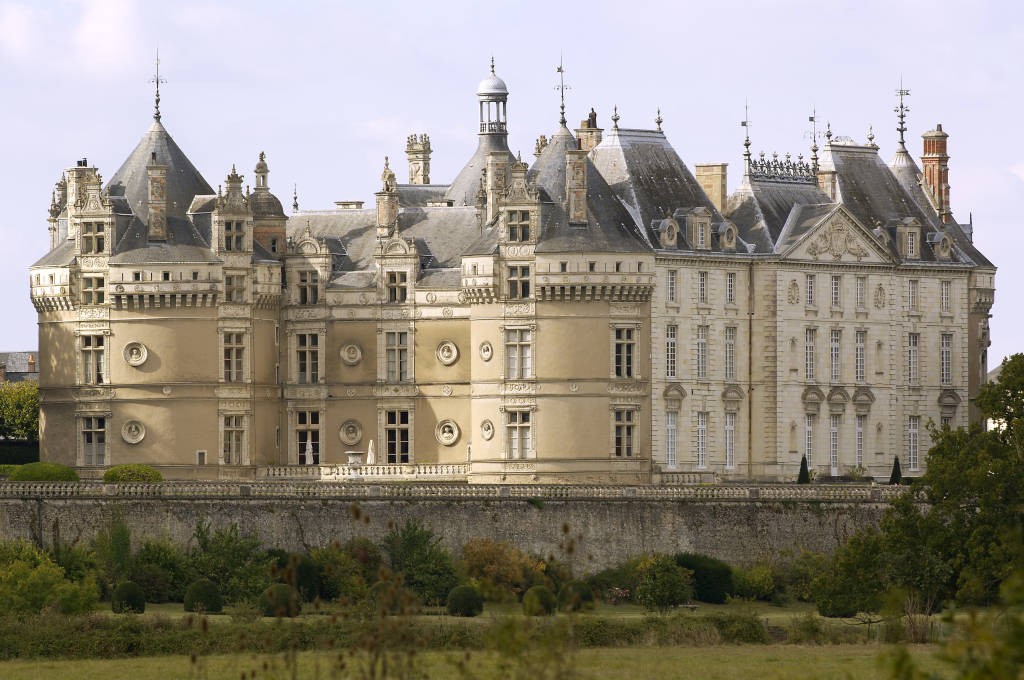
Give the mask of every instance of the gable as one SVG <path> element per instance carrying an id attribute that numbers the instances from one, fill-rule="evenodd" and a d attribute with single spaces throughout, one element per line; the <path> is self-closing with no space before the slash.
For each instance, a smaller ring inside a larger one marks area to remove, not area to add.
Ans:
<path id="1" fill-rule="evenodd" d="M 891 264 L 893 260 L 890 254 L 877 240 L 875 236 L 842 207 L 838 206 L 820 219 L 813 218 L 802 221 L 791 216 L 779 240 L 781 244 L 789 245 L 779 252 L 783 259 L 830 262 Z"/>

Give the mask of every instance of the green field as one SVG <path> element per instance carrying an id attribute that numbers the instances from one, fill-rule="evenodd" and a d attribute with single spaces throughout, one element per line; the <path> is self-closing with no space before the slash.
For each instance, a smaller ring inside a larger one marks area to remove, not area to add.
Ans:
<path id="1" fill-rule="evenodd" d="M 887 677 L 880 659 L 889 648 L 875 645 L 811 646 L 783 645 L 749 645 L 702 648 L 660 647 L 580 650 L 575 659 L 579 677 L 594 680 L 658 678 L 699 678 L 703 680 L 844 679 L 864 680 Z M 296 676 L 292 665 L 282 656 L 221 655 L 192 661 L 186 656 L 98 660 L 54 661 L 17 661 L 0 663 L 0 676 L 6 680 L 43 680 L 53 678 L 74 678 L 78 680 L 109 680 L 113 678 L 127 678 L 131 680 L 171 680 L 181 678 L 253 678 L 268 679 L 301 678 L 320 679 L 358 677 L 366 659 L 341 655 L 346 668 L 338 670 L 339 654 L 322 652 L 299 654 Z M 454 664 L 460 660 L 465 661 L 468 678 L 493 678 L 516 677 L 515 664 L 512 670 L 499 668 L 497 655 L 490 653 L 471 653 L 466 660 L 464 655 L 441 652 L 428 652 L 416 656 L 416 664 L 431 678 L 459 677 Z M 940 666 L 933 658 L 935 647 L 913 647 L 910 652 L 928 670 L 940 670 Z M 529 676 L 539 680 L 544 676 Z"/>

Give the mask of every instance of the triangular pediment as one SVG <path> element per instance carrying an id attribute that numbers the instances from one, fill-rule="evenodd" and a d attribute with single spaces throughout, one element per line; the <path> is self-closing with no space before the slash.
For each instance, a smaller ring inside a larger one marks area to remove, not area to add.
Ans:
<path id="1" fill-rule="evenodd" d="M 830 262 L 893 264 L 894 260 L 878 239 L 843 207 L 839 205 L 826 210 L 824 206 L 796 206 L 778 239 L 778 252 L 785 259 L 794 260 Z"/>

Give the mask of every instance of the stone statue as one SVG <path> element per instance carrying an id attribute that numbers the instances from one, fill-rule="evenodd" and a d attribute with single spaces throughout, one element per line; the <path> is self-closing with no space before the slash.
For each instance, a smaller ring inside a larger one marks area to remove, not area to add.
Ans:
<path id="1" fill-rule="evenodd" d="M 376 465 L 375 446 L 374 441 L 370 439 L 368 446 L 366 458 L 366 465 Z"/>

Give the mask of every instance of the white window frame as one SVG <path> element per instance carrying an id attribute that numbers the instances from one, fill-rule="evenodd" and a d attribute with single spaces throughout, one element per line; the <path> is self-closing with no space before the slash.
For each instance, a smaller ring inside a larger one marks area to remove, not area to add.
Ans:
<path id="1" fill-rule="evenodd" d="M 806 298 L 805 296 L 806 305 L 811 307 L 815 306 L 816 296 L 816 292 L 815 288 L 816 284 L 816 274 L 807 274 L 805 278 L 805 288 Z"/>
<path id="2" fill-rule="evenodd" d="M 730 470 L 735 468 L 735 443 L 736 413 L 731 411 L 724 412 L 724 446 L 725 468 Z"/>
<path id="3" fill-rule="evenodd" d="M 408 382 L 412 379 L 410 357 L 410 343 L 411 333 L 407 330 L 389 330 L 384 332 L 385 366 L 386 381 L 390 383 Z"/>
<path id="4" fill-rule="evenodd" d="M 218 462 L 222 465 L 242 465 L 247 464 L 246 445 L 247 435 L 246 418 L 245 414 L 229 414 L 221 414 L 221 454 Z"/>
<path id="5" fill-rule="evenodd" d="M 952 357 L 953 333 L 942 333 L 940 336 L 940 385 L 949 387 L 952 383 Z"/>
<path id="6" fill-rule="evenodd" d="M 940 283 L 940 311 L 945 312 L 949 312 L 951 308 L 951 280 L 942 280 Z"/>
<path id="7" fill-rule="evenodd" d="M 841 382 L 841 371 L 842 367 L 841 356 L 842 355 L 841 346 L 842 333 L 841 329 L 830 329 L 830 380 L 833 384 Z"/>
<path id="8" fill-rule="evenodd" d="M 734 304 L 736 300 L 735 294 L 736 282 L 736 276 L 735 272 L 726 272 L 726 304 Z"/>
<path id="9" fill-rule="evenodd" d="M 737 327 L 728 325 L 725 329 L 724 350 L 725 354 L 724 358 L 725 362 L 725 380 L 730 381 L 736 380 L 736 360 L 735 362 L 736 353 Z"/>
<path id="10" fill-rule="evenodd" d="M 920 334 L 915 332 L 913 333 L 908 333 L 907 340 L 907 374 L 908 384 L 916 386 L 920 384 L 919 356 L 920 346 Z"/>
<path id="11" fill-rule="evenodd" d="M 864 383 L 866 379 L 866 354 L 867 330 L 860 329 L 855 331 L 855 382 L 860 383 Z"/>
<path id="12" fill-rule="evenodd" d="M 697 379 L 706 379 L 708 371 L 708 341 L 709 327 L 706 325 L 698 325 L 696 331 L 696 359 L 695 363 Z"/>
<path id="13" fill-rule="evenodd" d="M 79 335 L 79 354 L 81 367 L 80 374 L 80 384 L 89 385 L 100 385 L 109 383 L 107 359 L 107 336 L 102 333 Z"/>
<path id="14" fill-rule="evenodd" d="M 322 427 L 324 419 L 323 414 L 320 410 L 314 408 L 304 409 L 294 411 L 294 427 L 296 462 L 300 465 L 315 465 L 323 463 L 323 453 L 322 449 L 324 442 Z M 307 457 L 307 450 L 310 450 L 311 455 Z"/>
<path id="15" fill-rule="evenodd" d="M 670 324 L 666 326 L 665 353 L 665 372 L 666 378 L 677 378 L 678 350 L 678 325 L 674 324 Z"/>
<path id="16" fill-rule="evenodd" d="M 533 457 L 533 411 L 529 409 L 506 409 L 505 414 L 505 458 L 511 460 L 520 460 Z"/>
<path id="17" fill-rule="evenodd" d="M 638 332 L 635 326 L 616 326 L 612 329 L 613 347 L 613 378 L 618 379 L 634 379 L 637 375 L 638 348 L 637 339 Z"/>
<path id="18" fill-rule="evenodd" d="M 816 344 L 817 328 L 805 328 L 805 376 L 806 380 L 811 381 L 815 380 L 816 368 Z"/>
<path id="19" fill-rule="evenodd" d="M 320 333 L 313 331 L 303 333 L 295 333 L 296 348 L 295 353 L 295 379 L 298 384 L 317 384 L 320 380 L 321 375 L 320 366 Z"/>
<path id="20" fill-rule="evenodd" d="M 221 334 L 222 363 L 221 361 L 222 378 L 223 382 L 230 382 L 234 383 L 247 381 L 247 374 L 245 358 L 245 352 L 247 344 L 247 335 L 241 330 L 225 330 Z"/>
<path id="21" fill-rule="evenodd" d="M 805 437 L 804 456 L 806 459 L 809 470 L 813 466 L 814 443 L 814 429 L 816 422 L 817 414 L 805 414 Z"/>
<path id="22" fill-rule="evenodd" d="M 81 299 L 83 305 L 99 305 L 104 304 L 105 296 L 105 276 L 98 274 L 89 274 L 81 276 Z"/>
<path id="23" fill-rule="evenodd" d="M 830 429 L 829 433 L 830 447 L 830 470 L 833 477 L 838 476 L 839 472 L 840 448 L 841 415 L 832 413 L 830 416 Z"/>
<path id="24" fill-rule="evenodd" d="M 618 459 L 634 458 L 637 454 L 636 440 L 638 420 L 636 407 L 617 408 L 613 412 L 613 443 L 612 456 Z"/>
<path id="25" fill-rule="evenodd" d="M 919 458 L 919 447 L 920 415 L 910 415 L 908 418 L 908 454 L 907 458 L 908 462 L 909 470 L 918 472 L 920 463 Z"/>
<path id="26" fill-rule="evenodd" d="M 666 422 L 666 466 L 673 469 L 677 467 L 677 439 L 678 435 L 677 424 L 678 415 L 676 411 L 669 411 L 665 412 Z"/>
<path id="27" fill-rule="evenodd" d="M 394 408 L 385 408 L 382 413 L 383 435 L 383 443 L 382 452 L 383 462 L 388 465 L 409 464 L 413 463 L 413 429 L 414 421 L 412 408 L 396 407 Z M 402 414 L 405 414 L 405 422 L 402 422 Z M 404 432 L 404 441 L 402 436 Z"/>
<path id="28" fill-rule="evenodd" d="M 678 270 L 673 269 L 671 270 L 667 270 L 666 275 L 667 280 L 666 289 L 666 294 L 667 302 L 672 303 L 677 303 L 678 271 Z"/>
<path id="29" fill-rule="evenodd" d="M 834 308 L 840 308 L 842 305 L 842 297 L 841 293 L 842 289 L 842 279 L 841 275 L 831 275 L 831 306 Z"/>
<path id="30" fill-rule="evenodd" d="M 408 298 L 408 272 L 401 270 L 391 270 L 386 272 L 387 303 L 398 304 L 407 302 Z"/>
<path id="31" fill-rule="evenodd" d="M 697 416 L 696 437 L 696 467 L 699 469 L 706 469 L 707 465 L 707 442 L 708 412 L 700 411 L 695 415 Z"/>
<path id="32" fill-rule="evenodd" d="M 79 440 L 82 452 L 82 464 L 86 466 L 105 466 L 110 464 L 107 454 L 106 439 L 110 419 L 108 415 L 94 414 L 96 415 L 79 415 Z"/>
<path id="33" fill-rule="evenodd" d="M 708 302 L 708 271 L 698 271 L 698 284 L 697 288 L 698 298 L 698 303 L 705 304 Z"/>
<path id="34" fill-rule="evenodd" d="M 857 468 L 862 468 L 864 464 L 864 435 L 866 427 L 867 415 L 863 414 L 857 414 L 855 421 L 856 432 L 855 445 L 855 463 Z"/>
<path id="35" fill-rule="evenodd" d="M 505 373 L 504 380 L 520 380 L 534 378 L 533 367 L 533 356 L 534 328 L 527 326 L 518 326 L 503 328 L 505 357 L 504 368 Z"/>
<path id="36" fill-rule="evenodd" d="M 916 279 L 908 279 L 908 309 L 911 311 L 919 311 L 919 281 Z"/>
<path id="37" fill-rule="evenodd" d="M 507 277 L 506 281 L 508 288 L 508 299 L 513 300 L 530 299 L 531 295 L 531 267 L 526 264 L 514 264 L 506 266 Z"/>
<path id="38" fill-rule="evenodd" d="M 856 276 L 856 291 L 855 295 L 856 299 L 855 301 L 857 309 L 864 309 L 866 305 L 867 276 Z"/>

